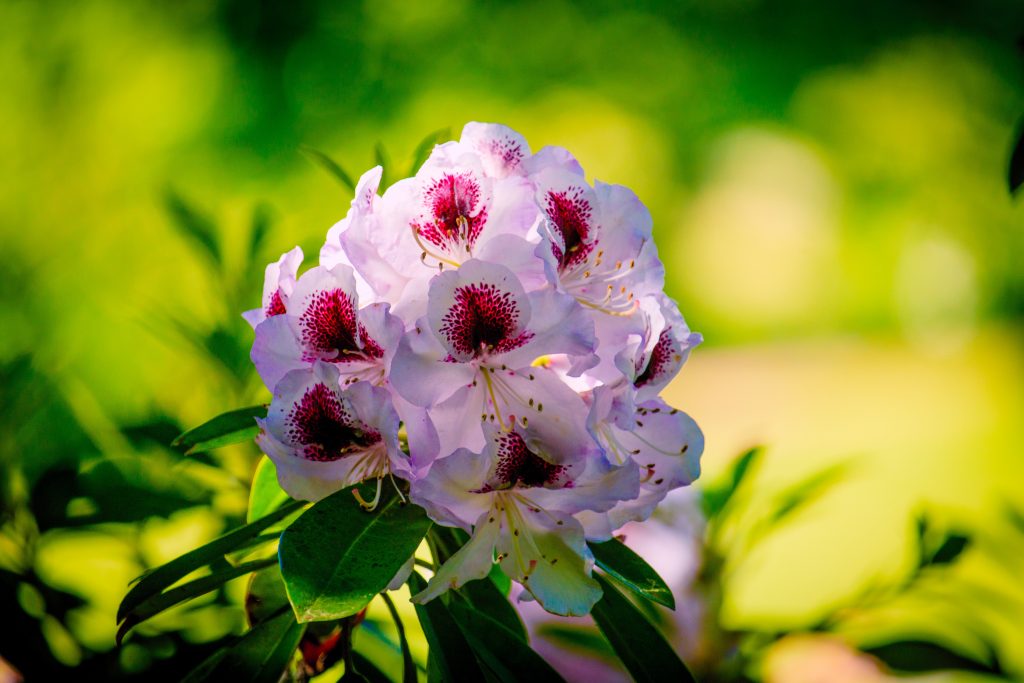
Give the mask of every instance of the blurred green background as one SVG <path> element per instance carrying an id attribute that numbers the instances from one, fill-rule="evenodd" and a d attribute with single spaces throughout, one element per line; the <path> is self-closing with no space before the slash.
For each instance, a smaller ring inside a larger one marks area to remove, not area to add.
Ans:
<path id="1" fill-rule="evenodd" d="M 534 150 L 551 143 L 570 148 L 592 178 L 631 186 L 650 207 L 671 293 L 705 341 L 666 396 L 695 416 L 707 434 L 705 472 L 714 477 L 743 447 L 765 444 L 749 504 L 834 463 L 845 463 L 842 479 L 728 572 L 721 621 L 731 629 L 798 630 L 881 578 L 899 576 L 911 564 L 913 519 L 922 512 L 973 537 L 953 579 L 847 621 L 848 637 L 867 643 L 892 630 L 933 636 L 969 652 L 995 647 L 1011 677 L 1024 677 L 1024 532 L 1010 511 L 1024 509 L 1024 208 L 1008 194 L 1004 170 L 1024 104 L 1024 6 L 1014 1 L 813 3 L 804 1 L 562 2 L 200 2 L 152 3 L 94 0 L 70 3 L 3 0 L 0 4 L 0 481 L 0 610 L 16 635 L 0 639 L 0 654 L 30 678 L 78 666 L 83 679 L 177 674 L 242 625 L 238 590 L 164 617 L 120 651 L 113 648 L 114 610 L 130 579 L 241 520 L 256 452 L 243 446 L 186 460 L 165 447 L 181 428 L 267 396 L 247 364 L 248 331 L 237 314 L 259 303 L 263 264 L 298 243 L 311 255 L 351 200 L 346 191 L 299 152 L 304 144 L 325 151 L 356 175 L 374 164 L 374 146 L 384 144 L 395 172 L 403 173 L 423 135 L 474 120 L 503 122 L 524 133 Z"/>

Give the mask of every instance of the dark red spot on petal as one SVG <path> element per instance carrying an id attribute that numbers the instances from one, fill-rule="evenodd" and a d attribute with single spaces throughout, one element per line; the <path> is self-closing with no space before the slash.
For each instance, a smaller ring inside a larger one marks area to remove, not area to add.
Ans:
<path id="1" fill-rule="evenodd" d="M 427 215 L 422 223 L 413 224 L 417 231 L 427 241 L 450 252 L 472 249 L 486 222 L 488 214 L 487 207 L 483 204 L 480 183 L 468 172 L 456 174 L 446 174 L 436 180 L 425 190 L 424 197 L 427 208 Z"/>
<path id="2" fill-rule="evenodd" d="M 521 436 L 514 432 L 500 434 L 498 445 L 498 463 L 494 477 L 497 488 L 565 487 L 567 482 L 563 481 L 566 468 L 549 462 L 529 450 Z"/>
<path id="3" fill-rule="evenodd" d="M 525 155 L 520 143 L 514 139 L 506 138 L 494 139 L 481 146 L 484 152 L 499 160 L 506 169 L 511 170 L 519 167 Z"/>
<path id="4" fill-rule="evenodd" d="M 286 313 L 286 307 L 282 298 L 280 290 L 276 290 L 273 294 L 265 309 L 265 313 L 267 317 L 270 317 Z"/>
<path id="5" fill-rule="evenodd" d="M 309 361 L 320 358 L 333 362 L 345 362 L 356 360 L 383 358 L 383 350 L 367 333 L 364 327 L 358 323 L 356 311 L 351 297 L 339 288 L 315 293 L 300 318 L 301 340 L 305 351 L 304 360 Z"/>
<path id="6" fill-rule="evenodd" d="M 309 389 L 293 407 L 287 418 L 287 437 L 301 448 L 302 453 L 307 459 L 317 461 L 333 461 L 355 452 L 361 451 L 381 441 L 380 433 L 359 422 L 346 408 L 339 396 L 325 385 L 318 383 Z"/>
<path id="7" fill-rule="evenodd" d="M 587 241 L 591 233 L 592 208 L 589 202 L 585 199 L 581 188 L 572 188 L 563 192 L 548 192 L 545 209 L 549 220 L 561 236 L 564 248 L 554 245 L 552 249 L 562 270 L 585 260 L 594 245 Z"/>
<path id="8" fill-rule="evenodd" d="M 532 332 L 526 331 L 516 334 L 520 315 L 515 299 L 510 292 L 500 290 L 494 284 L 480 283 L 457 288 L 454 294 L 455 301 L 442 320 L 441 332 L 456 351 L 461 354 L 471 354 L 478 357 L 488 353 L 501 353 L 520 347 L 532 338 Z"/>
<path id="9" fill-rule="evenodd" d="M 673 360 L 673 341 L 670 327 L 666 327 L 661 333 L 657 342 L 651 353 L 646 365 L 633 384 L 638 388 L 655 381 L 669 370 Z"/>

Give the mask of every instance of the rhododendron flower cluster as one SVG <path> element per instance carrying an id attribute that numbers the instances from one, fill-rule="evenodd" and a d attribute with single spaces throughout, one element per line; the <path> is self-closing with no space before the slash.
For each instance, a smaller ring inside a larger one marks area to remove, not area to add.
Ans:
<path id="1" fill-rule="evenodd" d="M 382 191 L 380 166 L 361 176 L 348 214 L 328 232 L 317 263 L 300 274 L 303 253 L 297 247 L 267 267 L 262 306 L 244 315 L 256 330 L 251 359 L 273 397 L 267 418 L 260 422 L 259 445 L 276 465 L 281 486 L 294 498 L 314 500 L 366 479 L 402 490 L 438 524 L 465 529 L 471 540 L 449 558 L 414 600 L 423 601 L 488 574 L 495 562 L 550 613 L 585 615 L 601 596 L 586 541 L 607 540 L 624 523 L 646 519 L 668 492 L 697 478 L 704 437 L 693 420 L 658 397 L 702 338 L 689 330 L 675 303 L 663 293 L 664 271 L 652 239 L 652 217 L 633 192 L 622 186 L 588 182 L 579 163 L 563 148 L 547 147 L 533 154 L 522 136 L 502 125 L 469 123 L 459 140 L 438 145 L 417 173 Z M 369 510 L 377 501 L 359 499 Z"/>

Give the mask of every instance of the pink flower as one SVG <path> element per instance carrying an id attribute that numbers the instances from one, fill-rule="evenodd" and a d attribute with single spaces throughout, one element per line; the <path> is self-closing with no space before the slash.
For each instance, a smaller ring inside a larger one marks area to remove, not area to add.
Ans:
<path id="1" fill-rule="evenodd" d="M 442 566 L 417 599 L 422 601 L 486 574 L 495 561 L 547 610 L 560 614 L 586 614 L 600 596 L 585 539 L 606 539 L 627 522 L 646 519 L 672 489 L 688 485 L 699 475 L 704 436 L 691 418 L 658 398 L 702 337 L 690 331 L 676 305 L 663 293 L 664 271 L 653 241 L 651 216 L 637 196 L 623 186 L 587 181 L 581 165 L 566 149 L 547 146 L 534 154 L 521 134 L 498 124 L 468 123 L 459 140 L 437 145 L 419 170 L 380 193 L 381 167 L 368 170 L 360 179 L 346 216 L 328 231 L 317 265 L 298 276 L 302 253 L 296 248 L 268 267 L 261 307 L 244 314 L 256 330 L 251 359 L 274 398 L 257 442 L 277 464 L 281 483 L 292 496 L 314 499 L 355 482 L 397 475 L 409 480 L 412 500 L 438 523 L 470 531 L 471 540 Z"/>

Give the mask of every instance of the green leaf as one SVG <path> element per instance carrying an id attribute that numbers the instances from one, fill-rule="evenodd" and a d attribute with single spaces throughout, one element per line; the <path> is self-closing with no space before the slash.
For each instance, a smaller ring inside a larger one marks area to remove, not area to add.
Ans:
<path id="1" fill-rule="evenodd" d="M 258 417 L 263 419 L 267 414 L 267 405 L 259 405 L 234 410 L 220 415 L 180 435 L 172 442 L 172 446 L 187 455 L 210 450 L 236 443 L 252 440 L 258 434 L 258 427 L 254 420 Z"/>
<path id="2" fill-rule="evenodd" d="M 591 657 L 599 657 L 612 660 L 616 658 L 606 639 L 594 628 L 587 626 L 564 625 L 557 623 L 544 623 L 539 626 L 537 632 L 539 636 L 556 643 L 567 649 L 574 650 Z"/>
<path id="3" fill-rule="evenodd" d="M 247 622 L 252 627 L 272 616 L 276 615 L 284 607 L 290 608 L 279 566 L 277 566 L 275 557 L 275 564 L 254 573 L 251 578 L 246 592 L 245 607 Z"/>
<path id="4" fill-rule="evenodd" d="M 660 576 L 646 561 L 616 538 L 606 542 L 588 544 L 594 555 L 597 566 L 620 581 L 624 585 L 642 597 L 675 610 L 675 601 L 670 588 Z"/>
<path id="5" fill-rule="evenodd" d="M 357 677 L 356 680 L 360 678 L 371 683 L 391 683 L 391 679 L 367 658 L 363 655 L 357 652 L 352 652 L 352 659 L 354 671 Z M 341 680 L 345 681 L 350 680 L 344 677 Z M 345 676 L 351 675 L 347 671 Z"/>
<path id="6" fill-rule="evenodd" d="M 909 673 L 918 673 L 942 670 L 954 670 L 998 674 L 1003 673 L 1001 664 L 993 656 L 992 663 L 984 663 L 963 655 L 938 644 L 924 641 L 909 640 L 894 642 L 862 649 L 863 651 L 877 658 L 893 670 Z"/>
<path id="7" fill-rule="evenodd" d="M 945 533 L 937 544 L 934 540 L 935 535 L 927 517 L 921 516 L 917 521 L 917 538 L 919 550 L 919 568 L 952 564 L 968 547 L 971 539 L 966 535 L 955 533 Z"/>
<path id="8" fill-rule="evenodd" d="M 768 518 L 768 525 L 776 525 L 806 505 L 818 499 L 824 492 L 847 472 L 849 467 L 847 463 L 836 463 L 787 488 L 779 495 L 774 503 L 774 507 Z"/>
<path id="9" fill-rule="evenodd" d="M 527 632 L 518 612 L 512 605 L 509 600 L 490 579 L 487 578 L 468 582 L 455 592 L 464 597 L 475 609 L 488 615 L 508 632 L 524 642 L 528 641 Z"/>
<path id="10" fill-rule="evenodd" d="M 1011 194 L 1016 193 L 1024 183 L 1024 127 L 1022 127 L 1019 132 L 1017 140 L 1011 155 L 1008 171 L 1008 183 Z"/>
<path id="11" fill-rule="evenodd" d="M 384 591 L 381 596 L 389 611 L 398 633 L 403 659 L 403 683 L 416 683 L 417 679 L 417 669 L 407 640 L 403 623 L 393 602 L 389 595 Z"/>
<path id="12" fill-rule="evenodd" d="M 119 646 L 124 637 L 132 628 L 172 607 L 217 589 L 227 582 L 276 563 L 276 557 L 244 563 L 213 572 L 209 575 L 201 577 L 151 597 L 126 614 L 116 634 L 116 641 Z"/>
<path id="13" fill-rule="evenodd" d="M 644 615 L 604 577 L 595 575 L 603 590 L 603 596 L 593 608 L 592 613 L 594 620 L 616 654 L 637 683 L 671 681 L 682 683 L 695 681 L 691 673 L 658 629 L 648 621 Z"/>
<path id="14" fill-rule="evenodd" d="M 222 681 L 262 683 L 277 683 L 291 660 L 306 628 L 305 624 L 298 624 L 290 610 L 284 609 L 277 614 L 260 623 L 242 636 L 232 645 L 216 653 L 184 679 L 186 683 L 200 683 L 206 681 Z"/>
<path id="15" fill-rule="evenodd" d="M 326 154 L 318 150 L 308 146 L 302 146 L 300 149 L 306 156 L 325 170 L 344 186 L 354 193 L 356 185 L 351 176 L 333 159 Z"/>
<path id="16" fill-rule="evenodd" d="M 381 191 L 389 187 L 389 177 L 390 161 L 387 152 L 382 143 L 378 142 L 375 146 L 375 163 L 383 168 L 379 186 Z"/>
<path id="17" fill-rule="evenodd" d="M 253 210 L 249 239 L 249 248 L 248 253 L 249 261 L 252 262 L 259 256 L 260 249 L 270 229 L 272 222 L 272 216 L 270 208 L 264 204 L 257 204 Z"/>
<path id="18" fill-rule="evenodd" d="M 172 219 L 172 225 L 178 229 L 180 233 L 189 238 L 218 266 L 222 265 L 222 257 L 216 228 L 212 220 L 200 213 L 194 208 L 181 196 L 172 190 L 167 190 L 165 197 L 166 208 Z"/>
<path id="19" fill-rule="evenodd" d="M 428 672 L 428 681 L 482 681 L 486 677 L 475 656 L 466 656 L 473 651 L 461 630 L 440 597 L 423 604 L 415 604 L 415 609 L 429 647 Z M 415 570 L 408 580 L 409 587 L 413 595 L 422 591 L 427 584 Z"/>
<path id="20" fill-rule="evenodd" d="M 412 177 L 416 173 L 429 156 L 435 145 L 450 138 L 450 128 L 443 128 L 428 134 L 417 146 L 414 152 L 411 164 L 407 175 Z"/>
<path id="21" fill-rule="evenodd" d="M 450 607 L 450 612 L 476 655 L 501 682 L 510 683 L 525 681 L 536 683 L 548 681 L 563 681 L 562 677 L 516 633 L 510 630 L 501 623 L 484 612 L 453 601 Z"/>
<path id="22" fill-rule="evenodd" d="M 142 576 L 125 596 L 117 611 L 117 623 L 123 621 L 128 614 L 137 608 L 145 601 L 161 592 L 194 571 L 220 560 L 228 553 L 276 539 L 276 534 L 268 536 L 261 533 L 302 507 L 303 503 L 297 501 L 286 505 L 273 513 L 256 521 L 234 530 L 205 545 L 150 571 Z"/>
<path id="23" fill-rule="evenodd" d="M 288 494 L 281 489 L 277 478 L 276 465 L 264 455 L 258 462 L 251 486 L 247 514 L 247 522 L 258 519 L 270 513 L 290 500 Z"/>
<path id="24" fill-rule="evenodd" d="M 762 452 L 760 448 L 755 447 L 747 451 L 734 460 L 729 469 L 715 484 L 705 488 L 703 498 L 706 515 L 709 519 L 713 519 L 724 510 L 728 503 L 744 480 L 750 468 L 761 456 Z"/>
<path id="25" fill-rule="evenodd" d="M 411 557 L 431 525 L 422 508 L 404 503 L 391 486 L 387 485 L 374 512 L 365 511 L 353 497 L 353 487 L 341 490 L 316 503 L 299 517 L 283 534 L 279 548 L 282 573 L 289 597 L 298 619 L 302 622 L 337 619 L 357 613 L 377 594 L 384 590 L 404 563 Z"/>
<path id="26" fill-rule="evenodd" d="M 510 593 L 511 587 L 511 580 L 501 568 L 500 564 L 495 563 L 490 570 L 488 578 L 493 582 L 502 595 L 507 597 Z"/>

